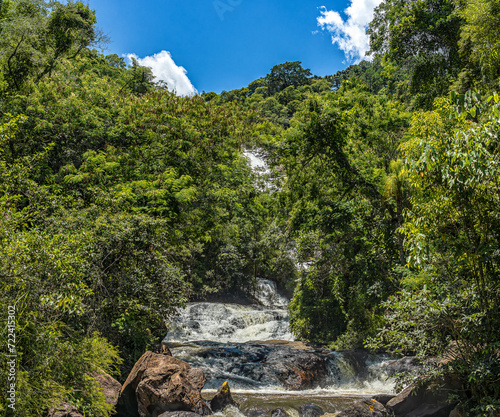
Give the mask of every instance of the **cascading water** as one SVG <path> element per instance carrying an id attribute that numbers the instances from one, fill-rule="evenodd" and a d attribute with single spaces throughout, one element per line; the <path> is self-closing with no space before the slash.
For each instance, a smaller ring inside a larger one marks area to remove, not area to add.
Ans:
<path id="1" fill-rule="evenodd" d="M 274 282 L 258 278 L 256 289 L 253 295 L 259 303 L 247 306 L 234 304 L 216 303 L 189 303 L 185 309 L 170 324 L 171 329 L 164 340 L 165 343 L 184 343 L 190 341 L 209 341 L 227 343 L 241 343 L 258 340 L 294 340 L 289 330 L 288 322 L 287 299 L 278 293 Z"/>
<path id="2" fill-rule="evenodd" d="M 202 302 L 190 303 L 170 324 L 170 330 L 163 342 L 171 349 L 173 355 L 203 370 L 207 378 L 204 393 L 214 392 L 225 380 L 229 381 L 234 397 L 247 409 L 258 406 L 282 406 L 292 411 L 302 403 L 313 400 L 327 412 L 339 411 L 367 394 L 392 392 L 392 386 L 384 369 L 388 361 L 362 352 L 333 352 L 322 349 L 316 349 L 294 341 L 288 325 L 287 299 L 278 293 L 275 282 L 259 279 L 252 297 L 256 300 L 255 304 L 247 305 Z"/>

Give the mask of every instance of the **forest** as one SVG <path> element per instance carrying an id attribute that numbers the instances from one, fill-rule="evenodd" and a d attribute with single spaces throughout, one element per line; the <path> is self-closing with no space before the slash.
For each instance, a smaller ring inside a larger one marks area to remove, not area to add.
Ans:
<path id="1" fill-rule="evenodd" d="M 165 337 L 168 322 L 186 302 L 243 293 L 260 277 L 275 281 L 290 297 L 290 326 L 297 339 L 340 349 L 360 348 L 422 358 L 448 357 L 449 361 L 428 361 L 428 375 L 458 374 L 467 397 L 465 404 L 469 416 L 496 416 L 500 411 L 500 50 L 499 0 L 383 0 L 369 26 L 370 50 L 368 59 L 329 76 L 316 76 L 300 62 L 277 63 L 268 74 L 237 90 L 178 97 L 154 79 L 151 69 L 100 51 L 106 37 L 97 29 L 95 12 L 80 1 L 0 0 L 0 299 L 2 323 L 7 323 L 8 306 L 16 306 L 17 416 L 43 416 L 59 402 L 75 404 L 89 416 L 106 417 L 112 412 L 90 375 L 100 369 L 123 380 L 136 360 Z M 0 380 L 8 381 L 9 326 L 2 324 Z M 269 166 L 266 172 L 253 171 L 244 153 L 256 152 Z M 0 414 L 8 415 L 8 396 L 1 395 Z"/>

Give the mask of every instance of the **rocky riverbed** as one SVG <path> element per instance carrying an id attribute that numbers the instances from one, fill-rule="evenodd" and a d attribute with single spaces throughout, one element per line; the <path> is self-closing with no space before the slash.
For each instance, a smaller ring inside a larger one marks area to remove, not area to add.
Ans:
<path id="1" fill-rule="evenodd" d="M 117 406 L 117 417 L 197 417 L 215 414 L 222 417 L 317 417 L 324 415 L 348 417 L 378 416 L 447 417 L 454 405 L 447 403 L 445 394 L 428 393 L 424 388 L 409 388 L 396 397 L 393 388 L 393 375 L 406 370 L 413 371 L 418 365 L 414 359 L 393 360 L 388 357 L 373 355 L 365 351 L 346 351 L 338 352 L 309 344 L 294 341 L 288 327 L 287 300 L 277 292 L 274 282 L 260 280 L 253 296 L 254 304 L 190 303 L 170 325 L 171 329 L 158 352 L 147 352 L 139 359 L 122 387 L 108 376 L 96 378 L 109 402 Z M 62 404 L 62 412 L 55 412 L 51 417 L 81 417 L 77 410 Z"/>
<path id="2" fill-rule="evenodd" d="M 352 394 L 348 395 L 340 395 L 327 391 L 315 390 L 274 392 L 242 391 L 232 394 L 229 383 L 225 381 L 218 390 L 203 390 L 207 379 L 202 369 L 192 367 L 186 362 L 172 356 L 165 347 L 161 353 L 146 352 L 135 365 L 122 387 L 108 375 L 97 375 L 96 379 L 110 404 L 116 405 L 116 417 L 199 417 L 213 415 L 224 417 L 318 417 L 322 416 L 355 417 L 445 417 L 456 416 L 454 408 L 456 404 L 448 401 L 448 389 L 454 388 L 454 381 L 437 381 L 419 386 L 410 386 L 398 395 L 387 394 L 369 395 Z M 65 403 L 51 412 L 50 417 L 83 417 L 76 408 Z M 404 366 L 404 362 L 397 361 L 392 363 L 395 369 Z"/>

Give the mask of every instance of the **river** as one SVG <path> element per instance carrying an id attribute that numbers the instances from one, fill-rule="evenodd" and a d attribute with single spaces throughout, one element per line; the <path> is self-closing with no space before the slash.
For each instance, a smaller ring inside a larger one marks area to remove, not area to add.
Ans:
<path id="1" fill-rule="evenodd" d="M 209 399 L 224 381 L 228 381 L 234 399 L 239 403 L 242 414 L 259 416 L 281 406 L 293 417 L 298 417 L 300 407 L 305 403 L 312 403 L 322 408 L 325 413 L 335 413 L 351 405 L 358 400 L 374 394 L 393 393 L 393 383 L 386 371 L 390 359 L 353 351 L 337 352 L 295 341 L 288 325 L 287 299 L 278 293 L 276 286 L 272 281 L 259 279 L 253 297 L 256 303 L 249 305 L 201 302 L 190 303 L 170 325 L 170 330 L 164 340 L 174 356 L 202 369 L 207 377 L 203 395 Z M 226 416 L 239 414 L 236 409 L 225 411 Z"/>

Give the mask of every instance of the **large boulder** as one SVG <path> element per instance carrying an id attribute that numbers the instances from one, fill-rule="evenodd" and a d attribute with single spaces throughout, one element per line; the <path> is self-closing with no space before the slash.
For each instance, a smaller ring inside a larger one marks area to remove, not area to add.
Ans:
<path id="1" fill-rule="evenodd" d="M 367 399 L 356 403 L 352 406 L 338 414 L 337 417 L 392 417 L 392 413 L 388 410 L 380 403 L 373 399 Z"/>
<path id="2" fill-rule="evenodd" d="M 224 382 L 210 402 L 210 407 L 213 412 L 223 411 L 226 407 L 231 405 L 234 406 L 239 407 L 237 403 L 232 398 L 228 382 Z"/>
<path id="3" fill-rule="evenodd" d="M 115 379 L 106 373 L 94 373 L 93 375 L 94 379 L 98 382 L 100 388 L 104 395 L 106 399 L 106 403 L 116 406 L 122 387 L 120 383 Z"/>
<path id="4" fill-rule="evenodd" d="M 388 402 L 386 406 L 393 411 L 395 417 L 448 417 L 450 413 L 456 405 L 456 402 L 449 401 L 450 393 L 461 388 L 459 379 L 453 376 L 447 376 L 447 377 L 423 383 L 410 385 Z"/>
<path id="5" fill-rule="evenodd" d="M 191 368 L 188 373 L 188 379 L 194 388 L 200 391 L 202 390 L 206 382 L 206 377 L 202 369 L 198 368 Z"/>
<path id="6" fill-rule="evenodd" d="M 272 350 L 266 359 L 267 369 L 264 369 L 265 373 L 272 379 L 278 379 L 285 388 L 291 390 L 303 390 L 325 385 L 328 378 L 329 369 L 327 359 L 314 353 L 286 348 Z"/>
<path id="7" fill-rule="evenodd" d="M 118 402 L 117 410 L 120 417 L 157 417 L 165 412 L 182 411 L 193 412 L 202 415 L 208 415 L 211 411 L 201 396 L 200 391 L 205 381 L 203 376 L 184 361 L 166 355 L 153 353 L 148 351 L 137 361 L 122 388 Z"/>

